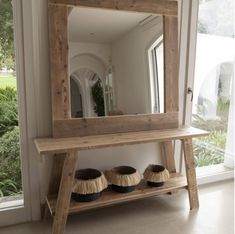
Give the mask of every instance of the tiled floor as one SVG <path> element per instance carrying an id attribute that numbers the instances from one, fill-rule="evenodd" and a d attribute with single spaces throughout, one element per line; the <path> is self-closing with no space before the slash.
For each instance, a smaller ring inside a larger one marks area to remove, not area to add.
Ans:
<path id="1" fill-rule="evenodd" d="M 183 191 L 173 195 L 166 195 L 154 198 L 137 201 L 116 206 L 99 209 L 82 213 L 69 217 L 66 234 L 154 234 L 234 234 L 233 224 L 234 220 L 234 193 L 233 180 L 206 185 L 200 187 L 200 206 L 199 210 L 189 211 L 189 206 L 187 196 L 187 192 Z M 47 234 L 51 233 L 51 220 L 46 222 L 41 222 L 29 223 L 3 228 L 0 229 L 0 234 Z"/>

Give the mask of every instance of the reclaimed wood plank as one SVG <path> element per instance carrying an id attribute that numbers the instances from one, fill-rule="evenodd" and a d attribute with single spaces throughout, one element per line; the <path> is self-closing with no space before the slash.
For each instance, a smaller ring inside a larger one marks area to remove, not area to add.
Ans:
<path id="1" fill-rule="evenodd" d="M 179 75 L 178 68 L 179 70 L 178 41 L 178 17 L 165 16 L 163 17 L 164 37 L 164 113 L 175 112 L 179 111 L 179 96 L 178 92 L 179 88 Z M 175 168 L 175 163 L 173 151 L 173 145 L 168 142 L 162 143 L 165 156 L 166 160 L 166 164 L 172 172 L 176 171 Z"/>
<path id="2" fill-rule="evenodd" d="M 67 32 L 68 28 L 68 10 L 66 6 L 61 6 L 50 5 L 48 8 L 49 34 L 50 50 L 50 66 L 51 86 L 52 108 L 52 120 L 59 119 L 66 119 L 70 118 L 71 114 L 70 105 L 70 90 L 68 66 L 68 36 Z M 53 163 L 49 186 L 48 194 L 58 193 L 59 185 L 61 177 L 62 169 L 65 155 L 56 155 L 53 159 Z M 53 123 L 53 135 L 56 130 Z"/>
<path id="3" fill-rule="evenodd" d="M 164 39 L 164 111 L 165 113 L 172 112 L 178 112 L 179 110 L 179 96 L 178 92 L 179 88 L 179 77 L 178 79 L 179 74 L 178 69 L 179 71 L 179 67 L 178 44 L 178 18 L 176 17 L 165 16 L 163 17 Z"/>
<path id="4" fill-rule="evenodd" d="M 77 160 L 77 156 L 75 152 L 71 152 L 73 153 L 68 153 L 65 158 L 63 167 L 62 174 L 59 191 L 57 200 L 56 201 L 55 210 L 55 214 L 53 222 L 53 226 L 52 233 L 55 234 L 63 234 L 64 232 L 70 205 L 71 195 L 73 182 L 74 180 L 76 164 Z"/>
<path id="5" fill-rule="evenodd" d="M 54 137 L 69 137 L 86 136 L 93 135 L 117 133 L 128 132 L 154 130 L 163 129 L 178 128 L 178 113 L 165 113 L 163 114 L 140 114 L 136 115 L 116 116 L 105 117 L 93 118 L 85 118 L 66 120 L 54 120 Z"/>
<path id="6" fill-rule="evenodd" d="M 196 174 L 194 157 L 193 150 L 192 138 L 188 138 L 182 140 L 184 150 L 184 154 L 185 162 L 186 172 L 188 187 L 189 200 L 190 204 L 190 209 L 194 209 L 199 207 L 198 191 L 197 187 Z"/>
<path id="7" fill-rule="evenodd" d="M 119 146 L 133 144 L 139 144 L 151 142 L 162 142 L 170 140 L 184 139 L 186 138 L 207 136 L 208 134 L 207 132 L 202 130 L 191 127 L 181 127 L 183 128 L 161 130 L 147 131 L 133 132 L 125 133 L 111 134 L 91 136 L 80 137 L 64 138 L 41 138 L 35 139 L 35 144 L 39 154 L 47 154 L 64 153 L 72 151 L 76 151 L 92 149 L 99 148 Z"/>
<path id="8" fill-rule="evenodd" d="M 70 101 L 70 82 L 68 66 L 68 10 L 66 6 L 48 5 L 49 15 L 49 24 L 50 58 L 51 82 L 52 109 L 52 114 L 53 120 L 58 119 L 67 119 L 71 118 Z"/>
<path id="9" fill-rule="evenodd" d="M 172 141 L 167 141 L 162 144 L 162 156 L 164 163 L 165 166 L 170 173 L 176 173 L 176 168 L 174 156 L 173 143 Z"/>
<path id="10" fill-rule="evenodd" d="M 130 11 L 139 12 L 143 12 L 155 14 L 166 15 L 175 15 L 175 17 L 178 13 L 178 1 L 176 0 L 137 0 L 139 1 L 133 0 L 85 0 L 87 1 L 81 0 L 49 0 L 49 3 L 52 4 L 70 6 L 91 7 L 96 8 L 100 8 L 114 10 Z"/>

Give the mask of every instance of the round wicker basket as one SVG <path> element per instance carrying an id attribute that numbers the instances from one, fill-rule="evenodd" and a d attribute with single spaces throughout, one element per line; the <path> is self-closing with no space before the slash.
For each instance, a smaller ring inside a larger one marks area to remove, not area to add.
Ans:
<path id="1" fill-rule="evenodd" d="M 170 175 L 168 171 L 164 166 L 158 165 L 150 165 L 145 169 L 144 174 L 144 178 L 148 183 L 148 185 L 156 187 L 162 186 L 170 177 Z"/>
<path id="2" fill-rule="evenodd" d="M 91 169 L 90 168 L 86 169 L 83 169 L 76 171 L 75 178 L 72 190 L 72 196 L 75 200 L 80 201 L 91 201 L 96 199 L 100 196 L 102 191 L 106 188 L 108 187 L 108 183 L 103 173 L 95 169 Z"/>
<path id="3" fill-rule="evenodd" d="M 120 167 L 116 167 L 109 171 L 107 171 L 106 170 L 105 175 L 107 179 L 112 185 L 112 189 L 116 191 L 117 192 L 125 193 L 133 191 L 135 188 L 135 186 L 139 184 L 141 180 L 141 177 L 139 173 L 135 168 L 127 166 L 118 166 Z"/>

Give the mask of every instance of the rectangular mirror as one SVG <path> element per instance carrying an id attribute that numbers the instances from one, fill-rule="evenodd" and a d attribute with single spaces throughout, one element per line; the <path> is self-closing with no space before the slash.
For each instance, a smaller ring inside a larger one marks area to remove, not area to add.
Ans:
<path id="1" fill-rule="evenodd" d="M 68 32 L 69 40 L 69 58 L 70 80 L 71 102 L 71 110 L 72 118 L 79 118 L 105 116 L 128 115 L 155 113 L 164 113 L 164 69 L 163 46 L 163 17 L 156 15 L 144 13 L 136 13 L 80 7 L 75 7 L 69 9 L 68 20 L 69 28 Z"/>

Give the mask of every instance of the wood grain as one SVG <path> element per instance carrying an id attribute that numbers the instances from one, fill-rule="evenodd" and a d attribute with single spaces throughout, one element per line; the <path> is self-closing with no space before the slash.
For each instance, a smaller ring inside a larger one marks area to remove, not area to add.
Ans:
<path id="1" fill-rule="evenodd" d="M 113 205 L 121 203 L 140 199 L 159 195 L 169 193 L 169 192 L 181 189 L 186 188 L 187 186 L 186 178 L 179 174 L 171 174 L 171 178 L 161 187 L 155 188 L 147 186 L 146 181 L 142 180 L 142 181 L 132 193 L 122 194 L 114 192 L 110 189 L 108 189 L 102 192 L 102 196 L 97 200 L 92 202 L 86 203 L 71 201 L 69 210 L 69 214 L 87 210 L 101 207 Z M 47 198 L 47 202 L 51 213 L 53 216 L 55 213 L 55 209 L 56 199 L 55 195 Z"/>
<path id="2" fill-rule="evenodd" d="M 174 15 L 176 16 L 178 12 L 178 1 L 176 0 L 137 0 L 139 1 L 133 0 L 81 0 L 49 0 L 49 4 L 53 4 L 71 6 L 91 7 L 96 8 L 100 8 L 114 10 L 132 11 L 137 12 L 143 12 L 164 15 Z"/>
<path id="3" fill-rule="evenodd" d="M 125 132 L 142 131 L 151 130 L 177 128 L 178 126 L 178 113 L 169 113 L 165 114 L 143 114 L 137 115 L 115 116 L 108 117 L 90 118 L 85 118 L 66 120 L 54 120 L 54 137 L 69 137 L 84 136 L 104 134 L 119 133 Z"/>
<path id="4" fill-rule="evenodd" d="M 53 156 L 53 163 L 51 173 L 49 187 L 48 194 L 53 194 L 58 193 L 60 182 L 62 174 L 62 172 L 64 161 L 66 154 L 58 154 Z"/>
<path id="5" fill-rule="evenodd" d="M 167 141 L 163 143 L 162 144 L 162 154 L 165 167 L 167 168 L 170 173 L 174 173 L 176 172 L 176 168 L 174 156 L 173 143 L 172 141 Z"/>
<path id="6" fill-rule="evenodd" d="M 193 151 L 192 138 L 182 139 L 184 150 L 184 154 L 186 171 L 188 187 L 189 199 L 190 205 L 190 209 L 198 208 L 199 206 L 198 193 L 196 177 L 195 164 Z"/>
<path id="7" fill-rule="evenodd" d="M 43 138 L 35 139 L 35 143 L 39 154 L 47 154 L 64 153 L 74 151 L 93 149 L 107 147 L 120 146 L 134 144 L 138 144 L 152 142 L 160 142 L 179 139 L 183 139 L 191 137 L 201 137 L 209 134 L 205 131 L 191 127 L 184 127 L 182 128 L 163 130 L 146 131 L 125 133 L 111 134 L 91 136 L 82 137 L 62 138 Z"/>
<path id="8" fill-rule="evenodd" d="M 179 64 L 178 59 L 178 17 L 165 16 L 163 17 L 164 45 L 164 113 L 177 112 L 179 109 L 178 87 L 179 79 L 178 68 Z M 164 153 L 166 166 L 171 172 L 176 172 L 176 168 L 175 164 L 173 148 L 172 142 L 166 142 L 162 144 L 162 148 Z"/>
<path id="9" fill-rule="evenodd" d="M 67 32 L 68 28 L 68 24 L 67 20 L 68 16 L 68 10 L 66 6 L 52 6 L 48 6 L 49 33 L 50 49 L 50 56 L 51 86 L 52 108 L 52 119 L 67 119 L 71 117 L 70 110 L 70 89 L 68 69 L 68 37 Z M 59 189 L 59 185 L 61 178 L 62 169 L 65 155 L 56 155 L 53 159 L 53 163 L 49 186 L 49 194 L 57 193 Z M 55 129 L 53 125 L 53 135 L 55 131 Z"/>
<path id="10" fill-rule="evenodd" d="M 65 227 L 69 210 L 70 204 L 71 195 L 71 191 L 74 179 L 75 174 L 75 170 L 77 158 L 76 153 L 72 152 L 74 153 L 67 153 L 69 154 L 65 157 L 62 174 L 59 191 L 58 196 L 55 207 L 55 216 L 53 222 L 53 229 L 52 233 L 55 234 L 63 234 L 64 232 Z"/>
<path id="11" fill-rule="evenodd" d="M 52 112 L 53 120 L 58 119 L 66 119 L 71 118 L 70 101 L 70 83 L 68 67 L 68 10 L 66 6 L 61 6 L 49 5 L 49 28 L 50 50 L 50 55 L 51 85 L 52 107 Z"/>
<path id="12" fill-rule="evenodd" d="M 165 16 L 163 17 L 164 33 L 164 112 L 168 113 L 169 112 L 178 112 L 179 110 L 179 100 L 178 96 L 179 96 L 178 92 L 179 88 L 179 71 L 178 73 L 179 67 L 178 44 L 178 18 L 176 17 Z"/>

